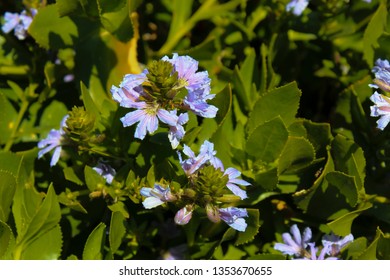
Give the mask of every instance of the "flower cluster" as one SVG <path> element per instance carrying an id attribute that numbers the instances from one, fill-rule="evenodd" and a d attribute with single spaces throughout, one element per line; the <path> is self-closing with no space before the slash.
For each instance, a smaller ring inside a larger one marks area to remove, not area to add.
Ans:
<path id="1" fill-rule="evenodd" d="M 290 233 L 283 233 L 282 238 L 284 243 L 276 243 L 273 248 L 287 255 L 291 256 L 295 259 L 316 260 L 337 260 L 341 250 L 354 240 L 352 233 L 348 235 L 343 238 L 341 238 L 333 234 L 329 235 L 324 235 L 322 239 L 322 250 L 316 247 L 314 242 L 311 242 L 312 236 L 311 228 L 307 227 L 303 230 L 303 234 L 299 231 L 298 226 L 295 224 L 290 227 Z"/>
<path id="2" fill-rule="evenodd" d="M 185 131 L 183 125 L 187 123 L 189 119 L 187 110 L 199 116 L 209 118 L 214 118 L 218 110 L 215 106 L 207 104 L 207 100 L 212 99 L 215 95 L 210 93 L 210 81 L 207 71 L 197 72 L 198 68 L 198 62 L 188 56 L 180 56 L 175 53 L 171 59 L 165 56 L 159 61 L 154 61 L 149 68 L 145 69 L 141 74 L 132 74 L 126 75 L 118 87 L 112 85 L 111 92 L 114 100 L 118 102 L 122 107 L 135 109 L 120 119 L 124 126 L 131 126 L 138 123 L 134 136 L 140 139 L 144 139 L 147 133 L 153 134 L 158 128 L 160 122 L 169 128 L 168 138 L 174 150 L 179 144 L 180 140 L 184 137 Z"/>
<path id="3" fill-rule="evenodd" d="M 187 224 L 191 220 L 193 212 L 197 208 L 204 209 L 209 220 L 216 223 L 222 220 L 231 227 L 239 231 L 245 231 L 247 225 L 244 218 L 248 216 L 247 210 L 240 208 L 229 206 L 220 208 L 221 204 L 234 202 L 247 198 L 246 191 L 239 187 L 251 185 L 244 180 L 237 178 L 242 174 L 237 170 L 231 167 L 225 170 L 221 160 L 215 156 L 214 145 L 207 140 L 201 145 L 199 154 L 197 155 L 186 145 L 184 145 L 183 153 L 189 158 L 182 160 L 182 155 L 178 152 L 180 163 L 188 180 L 188 184 L 179 191 L 172 193 L 169 186 L 165 187 L 159 184 L 155 184 L 154 188 L 141 188 L 141 195 L 146 197 L 143 203 L 144 207 L 148 209 L 161 205 L 167 202 L 173 202 L 184 205 L 176 214 L 174 219 L 176 224 L 183 225 Z"/>
<path id="4" fill-rule="evenodd" d="M 375 91 L 373 95 L 369 99 L 376 104 L 370 107 L 371 111 L 371 116 L 376 117 L 380 117 L 377 121 L 377 127 L 383 131 L 390 121 L 390 97 L 386 96 Z M 390 93 L 390 65 L 389 61 L 385 60 L 378 59 L 375 63 L 375 65 L 372 70 L 375 75 L 374 84 L 370 84 L 370 87 L 377 89 L 380 89 L 386 92 Z"/>
<path id="5" fill-rule="evenodd" d="M 37 14 L 37 10 L 32 8 L 29 11 L 23 10 L 20 14 L 7 12 L 4 15 L 4 20 L 5 22 L 2 27 L 2 31 L 5 33 L 9 33 L 13 30 L 14 30 L 14 34 L 19 40 L 23 40 L 26 39 L 27 35 L 27 31 L 32 21 L 34 16 Z"/>

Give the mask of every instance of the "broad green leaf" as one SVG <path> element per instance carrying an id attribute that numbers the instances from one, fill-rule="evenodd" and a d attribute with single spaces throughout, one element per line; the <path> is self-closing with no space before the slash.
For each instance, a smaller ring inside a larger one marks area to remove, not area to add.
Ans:
<path id="1" fill-rule="evenodd" d="M 315 158 L 315 151 L 311 143 L 306 139 L 302 137 L 293 137 L 289 136 L 287 141 L 281 154 L 279 159 L 278 170 L 278 175 L 287 172 L 291 172 L 296 171 L 302 168 L 307 166 L 312 163 Z"/>
<path id="2" fill-rule="evenodd" d="M 83 252 L 83 260 L 102 260 L 106 233 L 106 226 L 104 223 L 100 223 L 91 233 L 88 238 L 85 245 Z"/>
<path id="3" fill-rule="evenodd" d="M 218 93 L 213 100 L 208 103 L 215 106 L 219 109 L 218 110 L 217 114 L 215 118 L 215 119 L 219 126 L 223 123 L 231 109 L 232 103 L 232 94 L 230 84 L 228 84 L 225 88 Z"/>
<path id="4" fill-rule="evenodd" d="M 21 259 L 28 260 L 56 260 L 60 258 L 62 247 L 62 234 L 61 229 L 59 225 L 58 225 L 47 231 L 38 237 L 38 238 L 33 240 L 23 251 L 22 256 L 21 254 Z"/>
<path id="5" fill-rule="evenodd" d="M 356 205 L 358 201 L 358 187 L 357 189 L 355 178 L 344 173 L 336 171 L 332 171 L 334 172 L 329 172 L 325 177 L 328 182 L 332 185 L 338 188 L 340 192 L 344 195 L 349 205 L 352 207 L 356 206 Z"/>
<path id="6" fill-rule="evenodd" d="M 127 220 L 130 216 L 128 210 L 126 206 L 122 201 L 119 201 L 115 203 L 108 206 L 109 209 L 113 212 L 120 212 Z M 137 200 L 135 201 L 133 200 L 134 203 L 139 203 L 139 201 Z M 134 197 L 133 199 L 135 199 Z"/>
<path id="7" fill-rule="evenodd" d="M 381 238 L 383 238 L 383 232 L 378 228 L 377 227 L 376 234 L 376 235 L 374 239 L 371 243 L 366 249 L 357 259 L 360 260 L 377 260 L 377 254 L 378 244 Z"/>
<path id="8" fill-rule="evenodd" d="M 260 213 L 258 209 L 247 209 L 248 215 L 248 216 L 245 220 L 247 224 L 247 228 L 246 228 L 245 232 L 238 232 L 237 240 L 235 242 L 235 246 L 241 245 L 249 242 L 253 240 L 257 234 L 259 230 L 260 226 L 260 220 L 259 222 L 260 217 Z"/>
<path id="9" fill-rule="evenodd" d="M 85 181 L 87 186 L 91 193 L 98 189 L 102 189 L 105 184 L 105 179 L 99 174 L 91 167 L 86 165 L 84 169 Z"/>
<path id="10" fill-rule="evenodd" d="M 41 8 L 35 17 L 29 28 L 29 33 L 36 41 L 39 45 L 47 49 L 58 49 L 72 46 L 75 40 L 78 36 L 78 32 L 76 24 L 72 20 L 72 19 L 66 16 L 61 18 L 55 4 L 50 4 L 45 7 Z"/>
<path id="11" fill-rule="evenodd" d="M 288 128 L 289 134 L 290 136 L 303 137 L 308 139 L 313 146 L 315 150 L 317 156 L 326 156 L 326 147 L 330 144 L 333 137 L 330 129 L 330 125 L 327 123 L 316 123 L 306 119 L 298 119 L 297 121 L 291 124 Z"/>
<path id="12" fill-rule="evenodd" d="M 97 0 L 100 18 L 101 23 L 105 29 L 117 37 L 121 41 L 126 42 L 130 40 L 133 35 L 133 31 L 132 24 L 130 18 L 130 7 L 128 3 L 132 1 L 114 0 L 109 1 L 101 0 Z"/>
<path id="13" fill-rule="evenodd" d="M 359 238 L 354 239 L 348 246 L 345 259 L 356 259 L 366 250 L 367 246 L 367 238 L 363 237 L 359 237 Z"/>
<path id="14" fill-rule="evenodd" d="M 111 216 L 110 228 L 109 237 L 110 248 L 112 253 L 115 254 L 116 252 L 119 248 L 122 242 L 122 240 L 125 234 L 126 234 L 125 219 L 121 212 L 113 212 Z"/>
<path id="15" fill-rule="evenodd" d="M 255 179 L 256 183 L 260 185 L 263 188 L 267 190 L 271 190 L 275 188 L 277 186 L 278 182 L 278 173 L 277 168 L 272 168 L 272 169 L 255 174 Z"/>
<path id="16" fill-rule="evenodd" d="M 9 86 L 13 91 L 16 96 L 17 96 L 20 101 L 24 101 L 26 99 L 25 95 L 25 91 L 16 83 L 12 81 L 8 80 L 7 83 Z"/>
<path id="17" fill-rule="evenodd" d="M 382 233 L 378 242 L 377 247 L 377 258 L 381 260 L 389 260 L 390 258 L 390 235 L 387 233 Z"/>
<path id="18" fill-rule="evenodd" d="M 248 138 L 245 149 L 247 154 L 251 157 L 258 161 L 269 163 L 274 162 L 280 155 L 285 145 L 288 138 L 288 132 L 279 116 L 274 119 L 266 122 L 262 124 L 255 128 Z"/>
<path id="19" fill-rule="evenodd" d="M 371 68 L 373 67 L 374 57 L 374 48 L 379 48 L 378 40 L 384 33 L 386 29 L 387 25 L 387 0 L 382 0 L 376 11 L 368 24 L 363 36 L 363 40 L 364 48 L 363 57 L 370 67 Z"/>
<path id="20" fill-rule="evenodd" d="M 351 227 L 354 220 L 363 212 L 372 207 L 372 205 L 371 204 L 367 204 L 354 211 L 348 213 L 342 216 L 331 222 L 327 223 L 327 224 L 330 228 L 336 235 L 345 236 L 351 233 Z"/>
<path id="21" fill-rule="evenodd" d="M 0 260 L 9 259 L 10 257 L 10 253 L 14 244 L 14 237 L 11 229 L 7 224 L 0 220 Z"/>
<path id="22" fill-rule="evenodd" d="M 10 138 L 12 134 L 12 131 L 15 129 L 17 117 L 18 116 L 17 112 L 12 105 L 8 100 L 4 93 L 0 92 L 0 109 L 1 107 L 0 114 L 0 144 L 5 144 Z"/>
<path id="23" fill-rule="evenodd" d="M 63 169 L 63 171 L 65 179 L 78 185 L 83 185 L 84 183 L 79 177 L 79 176 L 76 172 L 75 168 L 71 167 L 67 167 Z"/>
<path id="24" fill-rule="evenodd" d="M 248 122 L 247 130 L 250 134 L 258 126 L 279 116 L 287 127 L 295 121 L 295 116 L 299 107 L 299 103 L 301 92 L 298 88 L 296 83 L 293 82 L 278 88 L 272 90 L 268 92 L 257 100 L 250 115 Z"/>
<path id="25" fill-rule="evenodd" d="M 67 16 L 73 13 L 78 11 L 81 7 L 80 2 L 79 0 L 56 0 L 56 6 L 60 17 Z"/>
<path id="26" fill-rule="evenodd" d="M 70 192 L 70 196 L 68 193 L 63 192 L 58 195 L 58 199 L 59 203 L 64 205 L 68 207 L 73 210 L 81 212 L 85 214 L 87 214 L 87 211 L 77 199 L 77 198 L 72 196 Z"/>
<path id="27" fill-rule="evenodd" d="M 332 155 L 334 159 L 336 170 L 342 171 L 355 177 L 356 183 L 359 189 L 359 191 L 364 192 L 364 188 L 363 188 L 365 176 L 365 172 L 366 162 L 363 150 L 354 142 L 348 139 L 341 135 L 336 135 L 332 144 Z"/>
<path id="28" fill-rule="evenodd" d="M 24 223 L 26 223 L 25 230 L 21 232 L 18 232 L 17 241 L 17 246 L 23 248 L 22 251 L 32 243 L 35 240 L 54 228 L 59 222 L 61 218 L 61 214 L 60 207 L 52 184 L 48 189 L 46 196 L 43 201 L 36 209 L 36 213 L 31 213 L 33 215 L 31 220 L 25 220 Z M 26 204 L 30 203 L 27 198 L 25 201 Z"/>
<path id="29" fill-rule="evenodd" d="M 226 252 L 224 252 L 221 246 L 218 246 L 215 251 L 213 257 L 218 260 L 238 260 L 245 256 L 247 253 L 244 251 L 239 249 L 233 245 L 231 244 L 229 244 Z"/>
<path id="30" fill-rule="evenodd" d="M 16 179 L 16 175 L 13 174 L 6 170 L 0 170 L 0 221 L 7 221 L 8 219 L 9 214 L 11 210 L 11 207 L 16 189 L 17 184 Z"/>
<path id="31" fill-rule="evenodd" d="M 40 119 L 40 126 L 44 129 L 48 131 L 51 129 L 58 129 L 60 126 L 61 122 L 64 117 L 68 112 L 68 110 L 64 103 L 54 100 L 50 103 L 50 104 L 46 106 L 44 110 Z"/>

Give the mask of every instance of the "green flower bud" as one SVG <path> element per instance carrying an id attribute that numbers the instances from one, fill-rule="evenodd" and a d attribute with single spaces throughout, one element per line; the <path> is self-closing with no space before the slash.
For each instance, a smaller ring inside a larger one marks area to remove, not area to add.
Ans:
<path id="1" fill-rule="evenodd" d="M 64 128 L 65 132 L 69 135 L 71 139 L 76 141 L 79 140 L 84 140 L 88 138 L 88 134 L 93 130 L 94 126 L 95 119 L 93 115 L 88 112 L 82 107 L 76 107 L 75 105 L 69 113 L 69 116 L 66 121 L 66 125 Z"/>
<path id="2" fill-rule="evenodd" d="M 198 192 L 199 192 L 206 198 L 207 196 L 207 202 L 209 202 L 210 196 L 212 200 L 222 196 L 229 191 L 226 187 L 229 179 L 227 175 L 224 175 L 223 171 L 214 167 L 210 165 L 202 168 L 199 171 L 196 178 L 194 178 L 194 184 Z"/>
<path id="3" fill-rule="evenodd" d="M 173 99 L 177 93 L 175 87 L 178 81 L 178 72 L 173 70 L 173 66 L 170 62 L 161 60 L 159 61 L 153 61 L 148 69 L 147 80 L 142 84 L 144 91 L 148 93 L 152 97 L 160 99 Z"/>
<path id="4" fill-rule="evenodd" d="M 225 194 L 223 195 L 217 199 L 218 202 L 227 203 L 231 203 L 236 202 L 242 200 L 241 197 L 231 194 Z"/>

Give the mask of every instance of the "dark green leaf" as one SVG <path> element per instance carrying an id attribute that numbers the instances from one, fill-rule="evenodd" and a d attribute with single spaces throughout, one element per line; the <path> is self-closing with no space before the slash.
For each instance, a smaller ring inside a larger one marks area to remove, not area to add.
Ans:
<path id="1" fill-rule="evenodd" d="M 235 242 L 236 246 L 244 244 L 249 242 L 253 240 L 257 234 L 259 230 L 260 226 L 260 220 L 259 222 L 260 217 L 260 213 L 258 209 L 247 209 L 248 215 L 248 217 L 244 219 L 247 223 L 247 227 L 245 231 L 246 232 L 238 232 L 238 236 L 236 241 Z"/>
<path id="2" fill-rule="evenodd" d="M 61 254 L 62 244 L 62 236 L 61 229 L 59 225 L 58 225 L 41 235 L 36 239 L 35 239 L 24 249 L 20 259 L 29 260 L 54 260 L 59 259 Z"/>
<path id="3" fill-rule="evenodd" d="M 83 253 L 83 260 L 102 260 L 103 258 L 103 253 L 106 234 L 106 226 L 104 223 L 100 223 L 91 233 L 88 238 L 85 245 Z"/>
<path id="4" fill-rule="evenodd" d="M 35 16 L 33 21 L 29 28 L 29 32 L 39 45 L 47 49 L 58 49 L 72 46 L 75 40 L 78 36 L 78 32 L 76 24 L 68 17 L 60 17 L 57 8 L 55 4 L 51 4 L 40 9 L 38 14 Z"/>
<path id="5" fill-rule="evenodd" d="M 278 171 L 278 175 L 287 172 L 291 172 L 299 170 L 301 168 L 308 166 L 315 158 L 315 151 L 311 143 L 307 139 L 300 137 L 293 137 L 289 136 L 287 142 L 281 154 L 279 160 Z"/>
<path id="6" fill-rule="evenodd" d="M 288 132 L 279 116 L 278 117 L 270 121 L 264 123 L 255 128 L 248 138 L 246 145 L 246 153 L 252 157 L 257 161 L 269 163 L 273 162 L 279 157 L 288 138 Z"/>
<path id="7" fill-rule="evenodd" d="M 356 210 L 348 213 L 331 222 L 327 223 L 327 224 L 336 235 L 345 236 L 351 233 L 351 227 L 354 220 L 363 212 L 372 207 L 372 205 L 371 204 L 367 204 Z"/>
<path id="8" fill-rule="evenodd" d="M 126 233 L 125 221 L 125 217 L 120 213 L 122 212 L 113 212 L 111 216 L 110 229 L 109 236 L 109 240 L 111 251 L 114 255 L 120 246 L 123 238 Z"/>
<path id="9" fill-rule="evenodd" d="M 358 190 L 356 184 L 355 178 L 344 173 L 336 171 L 335 171 L 327 173 L 325 178 L 329 183 L 330 184 L 338 188 L 343 195 L 345 196 L 347 201 L 351 207 L 352 207 L 356 206 L 358 199 Z"/>
<path id="10" fill-rule="evenodd" d="M 280 116 L 285 125 L 288 126 L 295 121 L 295 116 L 299 107 L 299 103 L 301 92 L 298 88 L 296 83 L 293 82 L 286 85 L 272 90 L 268 92 L 257 100 L 254 106 L 248 121 L 247 131 L 250 133 L 257 127 L 262 124 L 275 118 L 276 117 Z"/>
<path id="11" fill-rule="evenodd" d="M 13 248 L 14 244 L 14 237 L 11 229 L 7 224 L 0 220 L 0 260 L 6 259 L 10 259 L 10 254 Z"/>

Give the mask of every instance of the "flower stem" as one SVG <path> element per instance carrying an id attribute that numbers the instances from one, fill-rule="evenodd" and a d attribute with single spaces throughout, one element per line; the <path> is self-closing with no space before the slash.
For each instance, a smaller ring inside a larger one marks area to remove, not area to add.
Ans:
<path id="1" fill-rule="evenodd" d="M 17 119 L 10 136 L 3 150 L 5 151 L 9 151 L 11 148 L 13 144 L 15 138 L 20 126 L 24 116 L 29 106 L 29 102 L 27 101 L 23 101 L 20 109 L 18 115 Z"/>

